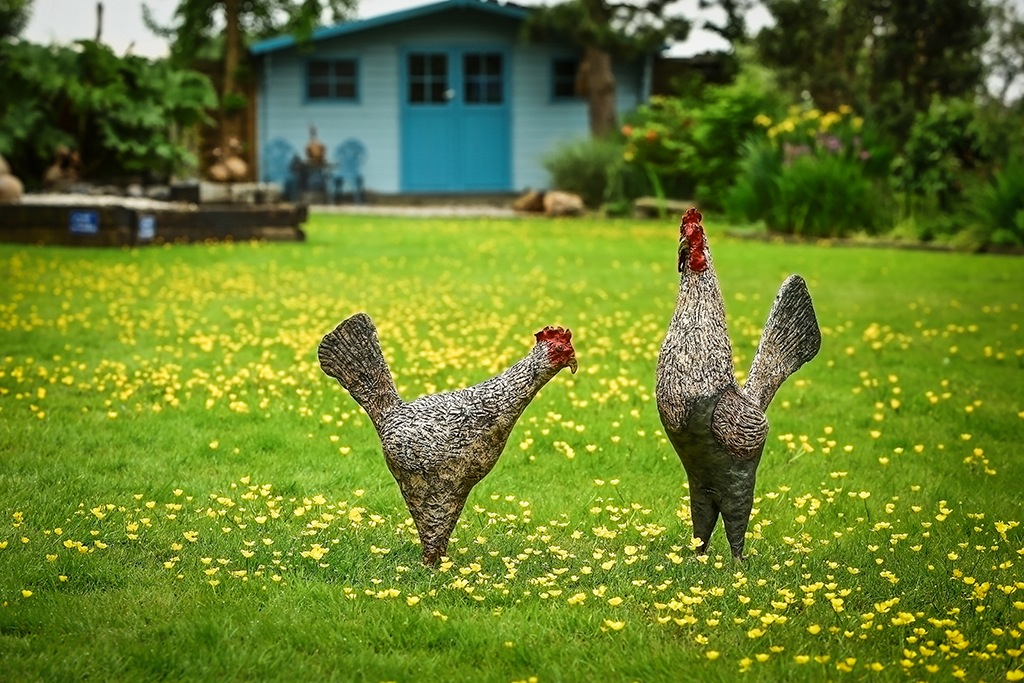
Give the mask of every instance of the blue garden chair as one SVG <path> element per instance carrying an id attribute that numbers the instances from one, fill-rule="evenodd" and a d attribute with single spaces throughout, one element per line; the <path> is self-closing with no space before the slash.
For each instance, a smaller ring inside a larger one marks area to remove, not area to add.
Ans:
<path id="1" fill-rule="evenodd" d="M 333 157 L 335 162 L 335 202 L 340 201 L 346 182 L 350 184 L 354 203 L 362 203 L 364 186 L 362 171 L 367 155 L 366 147 L 361 141 L 355 138 L 348 138 L 335 148 Z"/>

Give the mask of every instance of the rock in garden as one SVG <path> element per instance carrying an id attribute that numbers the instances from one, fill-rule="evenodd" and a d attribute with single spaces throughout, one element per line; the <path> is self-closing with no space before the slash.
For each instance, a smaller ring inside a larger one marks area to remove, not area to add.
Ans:
<path id="1" fill-rule="evenodd" d="M 578 195 L 571 193 L 560 191 L 549 191 L 543 195 L 544 210 L 547 215 L 552 217 L 569 216 L 577 216 L 582 214 L 584 210 L 584 204 L 582 198 Z"/>
<path id="2" fill-rule="evenodd" d="M 522 195 L 515 200 L 512 205 L 512 209 L 519 212 L 541 213 L 545 210 L 544 205 L 544 193 L 536 190 L 529 189 Z"/>
<path id="3" fill-rule="evenodd" d="M 9 203 L 18 202 L 24 193 L 24 187 L 20 180 L 15 176 L 9 173 L 0 174 L 0 203 Z"/>

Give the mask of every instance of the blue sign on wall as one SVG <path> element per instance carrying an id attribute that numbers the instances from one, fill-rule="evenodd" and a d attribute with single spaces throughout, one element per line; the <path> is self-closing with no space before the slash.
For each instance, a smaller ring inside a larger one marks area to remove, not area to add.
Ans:
<path id="1" fill-rule="evenodd" d="M 137 237 L 139 241 L 150 241 L 154 239 L 156 235 L 156 223 L 155 216 L 150 214 L 142 214 L 138 216 Z"/>
<path id="2" fill-rule="evenodd" d="M 99 230 L 99 216 L 98 211 L 92 210 L 74 210 L 69 213 L 69 231 L 74 234 L 93 235 L 98 234 Z"/>

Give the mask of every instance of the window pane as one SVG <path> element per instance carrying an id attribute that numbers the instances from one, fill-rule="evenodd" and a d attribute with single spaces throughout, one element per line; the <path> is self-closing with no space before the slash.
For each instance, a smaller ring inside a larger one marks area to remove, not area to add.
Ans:
<path id="1" fill-rule="evenodd" d="M 328 98 L 330 94 L 330 90 L 329 86 L 326 82 L 310 81 L 308 84 L 308 99 L 319 99 Z"/>
<path id="2" fill-rule="evenodd" d="M 486 55 L 485 68 L 485 73 L 494 76 L 500 76 L 502 68 L 501 65 L 501 54 L 491 53 Z"/>
<path id="3" fill-rule="evenodd" d="M 409 103 L 423 103 L 425 100 L 425 93 L 424 84 L 421 82 L 411 82 L 409 90 Z"/>
<path id="4" fill-rule="evenodd" d="M 430 67 L 429 71 L 431 75 L 438 77 L 446 78 L 447 72 L 447 59 L 445 54 L 435 54 L 430 56 Z"/>
<path id="5" fill-rule="evenodd" d="M 408 59 L 409 69 L 409 76 L 422 77 L 425 72 L 426 63 L 423 55 L 410 55 Z"/>
<path id="6" fill-rule="evenodd" d="M 335 85 L 335 96 L 340 99 L 350 99 L 348 100 L 356 99 L 356 88 L 353 82 L 340 82 Z"/>
<path id="7" fill-rule="evenodd" d="M 575 84 L 578 67 L 578 60 L 574 59 L 564 58 L 554 60 L 552 64 L 552 94 L 555 99 L 568 99 L 576 97 L 576 91 Z"/>
<path id="8" fill-rule="evenodd" d="M 342 79 L 354 79 L 356 72 L 356 64 L 354 60 L 339 60 L 335 62 L 335 75 Z"/>
<path id="9" fill-rule="evenodd" d="M 328 76 L 329 70 L 329 63 L 321 60 L 317 60 L 308 62 L 308 76 L 312 78 L 322 78 Z"/>
<path id="10" fill-rule="evenodd" d="M 306 75 L 307 99 L 318 99 L 353 100 L 358 98 L 358 62 L 353 59 L 338 59 L 336 60 L 311 60 L 307 62 Z"/>
<path id="11" fill-rule="evenodd" d="M 429 101 L 435 103 L 442 103 L 446 101 L 445 92 L 447 88 L 445 83 L 435 81 L 430 84 L 430 96 Z"/>
<path id="12" fill-rule="evenodd" d="M 577 70 L 577 61 L 574 59 L 559 59 L 554 61 L 554 69 L 556 77 L 560 79 L 574 78 Z"/>
<path id="13" fill-rule="evenodd" d="M 481 72 L 481 60 L 479 55 L 475 54 L 466 54 L 464 57 L 464 72 L 467 77 L 475 76 Z"/>

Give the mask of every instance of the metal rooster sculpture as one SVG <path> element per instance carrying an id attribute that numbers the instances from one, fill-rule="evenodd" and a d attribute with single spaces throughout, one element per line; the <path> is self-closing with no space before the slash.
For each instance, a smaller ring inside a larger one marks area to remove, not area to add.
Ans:
<path id="1" fill-rule="evenodd" d="M 448 542 L 472 488 L 494 467 L 517 420 L 542 387 L 563 368 L 578 369 L 569 329 L 548 326 L 536 334 L 536 344 L 528 355 L 501 374 L 469 388 L 422 397 L 407 403 L 399 395 L 382 353 L 375 326 L 367 314 L 361 312 L 342 322 L 319 343 L 318 356 L 322 370 L 341 384 L 367 413 L 378 433 L 386 463 L 397 482 L 419 533 L 424 565 L 434 565 L 446 554 Z"/>
<path id="2" fill-rule="evenodd" d="M 756 472 L 770 428 L 764 413 L 783 381 L 817 354 L 822 339 L 806 283 L 799 276 L 791 275 L 781 287 L 771 309 L 744 387 L 736 382 L 722 294 L 699 212 L 693 207 L 682 216 L 678 257 L 680 285 L 676 307 L 659 355 L 656 373 L 656 400 L 665 431 L 682 462 L 688 478 L 694 537 L 700 541 L 699 552 L 704 554 L 720 514 L 734 559 L 742 560 L 746 532 L 753 503 Z"/>

